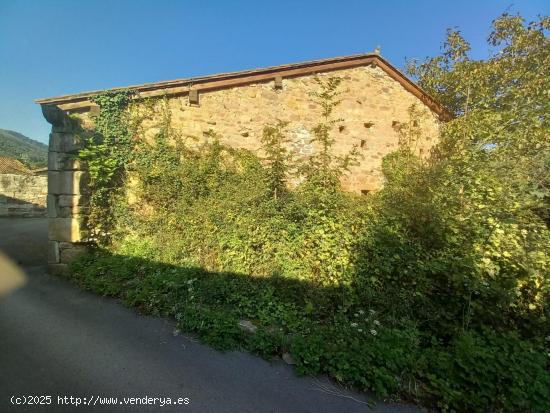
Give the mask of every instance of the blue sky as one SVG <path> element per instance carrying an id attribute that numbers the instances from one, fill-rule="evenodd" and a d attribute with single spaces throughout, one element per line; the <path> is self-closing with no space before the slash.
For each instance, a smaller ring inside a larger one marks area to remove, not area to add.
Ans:
<path id="1" fill-rule="evenodd" d="M 472 44 L 474 58 L 485 57 L 489 50 L 485 40 L 490 31 L 490 22 L 504 11 L 519 12 L 530 21 L 540 14 L 550 14 L 549 0 L 518 1 L 482 0 L 443 1 L 439 0 L 412 1 L 280 0 L 276 1 L 152 0 L 0 0 L 0 128 L 15 130 L 46 144 L 50 127 L 32 99 L 105 88 L 274 65 L 371 51 L 379 44 L 382 48 L 382 55 L 401 68 L 407 58 L 421 58 L 438 54 L 447 27 L 458 27 Z"/>

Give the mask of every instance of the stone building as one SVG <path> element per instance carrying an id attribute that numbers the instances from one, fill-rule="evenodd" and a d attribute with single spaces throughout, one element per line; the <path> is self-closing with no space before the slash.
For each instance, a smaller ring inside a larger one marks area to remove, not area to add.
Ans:
<path id="1" fill-rule="evenodd" d="M 410 120 L 409 109 L 414 104 L 423 114 L 419 126 L 422 131 L 422 139 L 415 145 L 419 155 L 426 154 L 438 138 L 439 124 L 450 116 L 445 109 L 425 92 L 377 53 L 342 57 L 215 75 L 144 84 L 129 87 L 137 92 L 136 98 L 165 97 L 172 112 L 172 121 L 182 136 L 193 136 L 201 140 L 212 130 L 218 134 L 222 143 L 261 152 L 259 138 L 265 125 L 279 120 L 288 121 L 288 132 L 296 150 L 305 155 L 316 150 L 311 141 L 311 128 L 320 120 L 320 107 L 312 101 L 311 92 L 319 89 L 314 77 L 333 76 L 341 78 L 341 103 L 335 110 L 334 117 L 344 119 L 333 132 L 336 140 L 335 151 L 341 154 L 348 153 L 354 145 L 360 150 L 362 159 L 342 181 L 345 190 L 365 193 L 377 189 L 383 184 L 380 159 L 397 148 L 400 124 Z M 84 125 L 89 124 L 90 115 L 99 109 L 90 99 L 101 90 L 38 100 L 45 117 L 52 125 L 49 147 L 49 168 L 48 208 L 51 270 L 63 271 L 65 263 L 79 251 L 78 242 L 82 239 L 79 216 L 85 211 L 86 173 L 69 156 L 80 147 L 68 115 L 79 117 Z"/>
<path id="2" fill-rule="evenodd" d="M 0 217 L 32 217 L 44 215 L 46 211 L 47 177 L 44 175 L 39 175 L 30 170 L 22 163 L 16 159 L 5 157 L 0 157 Z"/>

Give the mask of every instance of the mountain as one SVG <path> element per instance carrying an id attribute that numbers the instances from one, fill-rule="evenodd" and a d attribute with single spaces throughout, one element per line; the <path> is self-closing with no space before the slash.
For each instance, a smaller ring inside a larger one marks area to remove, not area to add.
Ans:
<path id="1" fill-rule="evenodd" d="M 15 158 L 21 161 L 27 165 L 32 169 L 47 166 L 47 153 L 48 149 L 47 145 L 43 144 L 14 131 L 0 129 L 0 156 L 3 156 Z"/>

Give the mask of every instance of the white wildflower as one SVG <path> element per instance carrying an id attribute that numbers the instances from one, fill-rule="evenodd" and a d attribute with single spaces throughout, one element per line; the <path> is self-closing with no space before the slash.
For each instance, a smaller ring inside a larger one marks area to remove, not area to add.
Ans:
<path id="1" fill-rule="evenodd" d="M 351 322 L 351 327 L 355 328 L 359 325 L 357 323 L 353 322 L 352 324 Z"/>
<path id="2" fill-rule="evenodd" d="M 370 333 L 375 336 L 376 334 L 377 336 L 377 331 L 373 329 L 372 330 L 371 328 Z"/>

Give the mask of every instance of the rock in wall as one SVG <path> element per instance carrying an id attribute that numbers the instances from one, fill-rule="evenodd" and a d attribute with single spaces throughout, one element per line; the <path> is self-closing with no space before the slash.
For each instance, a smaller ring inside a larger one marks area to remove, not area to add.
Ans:
<path id="1" fill-rule="evenodd" d="M 23 217 L 42 216 L 46 214 L 47 180 L 46 176 L 11 174 L 0 174 L 0 216 L 14 216 Z"/>

